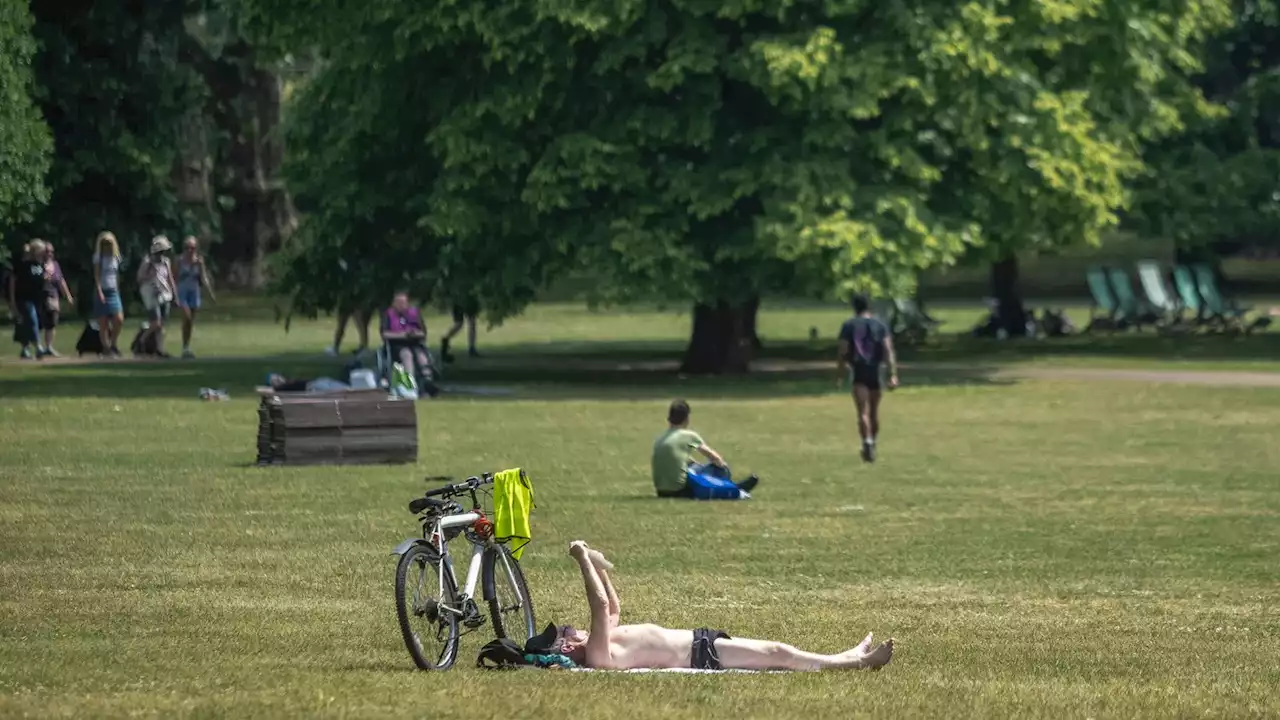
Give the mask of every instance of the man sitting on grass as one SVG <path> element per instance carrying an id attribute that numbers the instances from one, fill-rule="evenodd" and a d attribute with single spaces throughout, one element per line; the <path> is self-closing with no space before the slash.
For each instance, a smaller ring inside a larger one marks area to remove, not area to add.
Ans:
<path id="1" fill-rule="evenodd" d="M 656 492 L 659 497 L 693 498 L 693 490 L 688 479 L 688 472 L 708 472 L 724 478 L 727 467 L 722 457 L 705 443 L 699 435 L 688 428 L 690 411 L 688 403 L 683 400 L 676 400 L 670 406 L 667 419 L 669 427 L 654 442 L 651 461 L 652 477 Z M 737 485 L 740 490 L 751 492 L 760 480 L 753 474 Z M 695 465 L 693 458 L 695 450 L 710 461 L 710 467 Z"/>
<path id="2" fill-rule="evenodd" d="M 894 646 L 892 639 L 873 647 L 870 633 L 855 647 L 835 655 L 824 655 L 803 651 L 785 643 L 731 637 L 725 633 L 708 629 L 676 630 L 650 624 L 620 625 L 620 601 L 608 575 L 613 566 L 598 551 L 592 550 L 581 540 L 569 544 L 569 553 L 580 565 L 591 615 L 589 633 L 568 626 L 559 627 L 551 647 L 553 652 L 567 656 L 581 667 L 614 670 L 688 668 L 707 670 L 773 670 L 878 669 L 891 662 Z"/>

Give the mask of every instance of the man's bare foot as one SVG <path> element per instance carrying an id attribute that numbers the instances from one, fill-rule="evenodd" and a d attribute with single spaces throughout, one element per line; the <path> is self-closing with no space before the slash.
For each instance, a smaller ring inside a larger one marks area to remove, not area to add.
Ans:
<path id="1" fill-rule="evenodd" d="M 614 566 L 611 562 L 608 561 L 602 553 L 597 550 L 589 549 L 588 554 L 593 564 L 598 568 L 606 570 L 612 570 Z"/>
<path id="2" fill-rule="evenodd" d="M 872 645 L 873 633 L 868 633 L 864 640 L 855 647 L 851 652 L 861 655 L 864 655 L 868 653 Z"/>
<path id="3" fill-rule="evenodd" d="M 878 670 L 889 663 L 892 658 L 894 647 L 894 640 L 891 638 L 863 657 L 862 669 Z"/>

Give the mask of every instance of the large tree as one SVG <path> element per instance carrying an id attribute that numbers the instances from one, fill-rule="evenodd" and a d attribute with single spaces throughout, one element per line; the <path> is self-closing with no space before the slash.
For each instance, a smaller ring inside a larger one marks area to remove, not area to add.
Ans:
<path id="1" fill-rule="evenodd" d="M 86 266 L 95 234 L 105 229 L 114 230 L 128 256 L 141 251 L 155 232 L 171 232 L 183 224 L 182 212 L 173 194 L 170 174 L 175 161 L 180 117 L 199 96 L 194 76 L 179 64 L 177 37 L 183 26 L 183 3 L 97 3 L 82 1 L 32 4 L 38 50 L 33 60 L 36 102 L 53 134 L 54 151 L 47 179 L 49 201 L 28 220 L 11 229 L 15 238 L 45 237 L 60 243 L 62 260 L 70 276 L 87 280 Z"/>
<path id="2" fill-rule="evenodd" d="M 1138 186 L 1138 201 L 1130 218 L 1133 227 L 1147 235 L 1173 241 L 1180 252 L 1195 253 L 1222 244 L 1280 246 L 1280 3 L 1275 0 L 1235 0 L 1236 24 L 1210 44 L 1203 75 L 1197 80 L 1208 96 L 1222 105 L 1221 111 L 1189 124 L 1185 132 L 1147 146 L 1148 169 Z"/>
<path id="3" fill-rule="evenodd" d="M 33 79 L 31 61 L 36 49 L 36 43 L 31 33 L 33 21 L 26 0 L 0 0 L 0 47 L 5 49 L 0 56 L 0 147 L 5 148 L 0 154 L 0 241 L 12 226 L 30 218 L 30 213 L 47 200 L 45 180 L 52 143 L 50 132 L 32 99 Z M 0 253 L 0 263 L 8 260 L 7 253 Z"/>
<path id="4" fill-rule="evenodd" d="M 743 371 L 750 360 L 752 315 L 761 292 L 819 293 L 906 290 L 919 269 L 949 262 L 975 246 L 1005 257 L 1012 249 L 1094 241 L 1126 204 L 1125 181 L 1140 169 L 1140 138 L 1178 127 L 1183 115 L 1202 112 L 1204 104 L 1185 80 L 1204 35 L 1230 19 L 1225 0 L 909 3 L 856 0 L 764 5 L 746 0 L 710 3 L 699 0 L 489 1 L 446 3 L 382 2 L 374 10 L 335 1 L 253 0 L 258 20 L 292 42 L 322 46 L 333 63 L 362 68 L 359 81 L 381 109 L 393 108 L 410 66 L 432 87 L 415 113 L 379 117 L 386 125 L 426 124 L 408 135 L 390 131 L 402 164 L 422 167 L 409 207 L 439 246 L 467 259 L 483 298 L 500 292 L 523 265 L 552 270 L 583 264 L 595 271 L 610 298 L 658 295 L 695 306 L 685 369 L 698 372 Z"/>
<path id="5" fill-rule="evenodd" d="M 287 61 L 263 52 L 247 36 L 242 25 L 238 0 L 181 0 L 187 12 L 185 31 L 178 36 L 182 61 L 202 80 L 203 103 L 195 109 L 190 127 L 200 142 L 194 143 L 195 156 L 188 158 L 187 166 L 197 171 L 188 174 L 198 179 L 191 201 L 216 208 L 219 240 L 212 253 L 226 279 L 234 284 L 258 288 L 264 284 L 267 256 L 280 249 L 296 225 L 295 211 L 283 179 L 284 143 L 281 129 L 283 84 L 278 67 Z"/>

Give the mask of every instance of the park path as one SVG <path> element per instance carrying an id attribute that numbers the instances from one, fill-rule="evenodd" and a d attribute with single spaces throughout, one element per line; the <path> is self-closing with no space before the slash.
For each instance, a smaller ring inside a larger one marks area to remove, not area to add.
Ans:
<path id="1" fill-rule="evenodd" d="M 902 363 L 903 371 L 945 374 L 954 373 L 1000 380 L 1037 380 L 1082 382 L 1105 381 L 1248 387 L 1280 387 L 1280 372 L 1232 370 L 1184 370 L 1129 368 L 1098 368 L 968 364 L 966 363 Z M 674 372 L 679 368 L 676 360 L 621 362 L 615 359 L 582 359 L 569 361 L 546 358 L 550 367 L 563 368 L 567 365 L 584 369 L 612 371 Z M 105 366 L 136 364 L 179 363 L 179 360 L 164 361 L 155 359 L 127 357 L 115 360 L 101 360 L 95 357 L 65 357 L 40 361 L 0 358 L 0 365 L 36 365 L 52 367 L 97 364 Z M 762 360 L 753 363 L 753 371 L 777 373 L 834 371 L 831 361 Z M 269 357 L 214 357 L 199 362 L 239 362 L 269 360 Z M 533 360 L 521 358 L 521 366 L 536 367 L 544 358 Z M 485 361 L 491 367 L 507 363 Z"/>
<path id="2" fill-rule="evenodd" d="M 910 371 L 980 375 L 991 379 L 1079 381 L 1117 381 L 1201 385 L 1259 387 L 1280 387 L 1280 372 L 1246 371 L 1233 370 L 1228 371 L 1183 370 L 1050 367 L 1026 367 L 1014 365 L 985 366 L 980 364 L 928 363 L 902 363 L 902 371 Z M 752 365 L 755 370 L 767 372 L 784 372 L 834 370 L 830 361 L 765 361 Z"/>
<path id="3" fill-rule="evenodd" d="M 1042 367 L 1006 367 L 992 368 L 990 376 L 995 378 L 1072 381 L 1117 381 L 1201 385 L 1259 387 L 1280 387 L 1280 372 L 1238 371 L 1209 371 L 1179 370 Z M 937 364 L 918 364 L 910 367 L 926 371 L 935 370 L 942 372 L 974 369 L 972 367 Z"/>

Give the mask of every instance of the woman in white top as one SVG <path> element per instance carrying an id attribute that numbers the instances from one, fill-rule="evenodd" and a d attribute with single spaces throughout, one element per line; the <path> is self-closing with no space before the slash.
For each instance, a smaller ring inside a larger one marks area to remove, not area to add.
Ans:
<path id="1" fill-rule="evenodd" d="M 170 357 L 164 350 L 164 327 L 169 315 L 169 310 L 176 293 L 176 281 L 171 263 L 167 254 L 172 248 L 170 241 L 163 235 L 154 237 L 150 247 L 150 253 L 139 268 L 137 278 L 142 298 L 149 315 L 149 327 L 140 340 L 143 347 L 147 345 L 150 337 L 154 336 L 158 356 L 164 358 Z"/>

